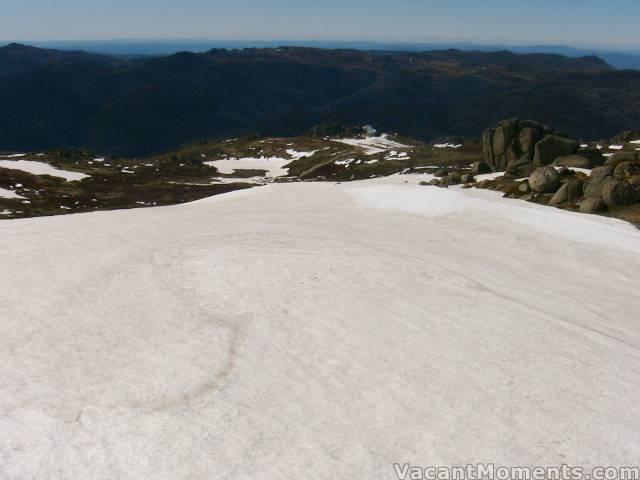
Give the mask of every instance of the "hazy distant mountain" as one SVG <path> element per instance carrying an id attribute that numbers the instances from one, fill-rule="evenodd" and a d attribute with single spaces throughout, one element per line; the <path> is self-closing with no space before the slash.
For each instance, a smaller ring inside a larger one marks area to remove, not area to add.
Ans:
<path id="1" fill-rule="evenodd" d="M 296 48 L 231 50 L 212 50 L 202 54 L 182 53 L 164 57 L 120 58 L 76 52 L 61 52 L 11 45 L 0 49 L 0 149 L 30 150 L 75 145 L 100 151 L 131 155 L 153 153 L 205 137 L 235 135 L 256 132 L 273 135 L 295 134 L 321 123 L 372 124 L 384 131 L 395 131 L 426 140 L 445 135 L 475 136 L 501 119 L 514 116 L 537 118 L 579 137 L 608 136 L 640 125 L 640 72 L 615 70 L 597 57 L 568 58 L 549 54 L 522 55 L 509 52 L 467 52 L 455 50 L 427 52 L 374 52 Z"/>
<path id="2" fill-rule="evenodd" d="M 251 48 L 274 48 L 284 45 L 313 48 L 336 49 L 354 49 L 370 51 L 426 51 L 456 49 L 482 51 L 497 51 L 508 50 L 517 53 L 548 53 L 574 57 L 597 55 L 613 67 L 621 69 L 640 69 L 640 47 L 624 49 L 576 47 L 560 45 L 520 45 L 498 44 L 481 44 L 470 42 L 415 42 L 411 43 L 391 42 L 343 41 L 292 41 L 284 40 L 262 41 L 226 41 L 204 40 L 108 40 L 106 41 L 53 41 L 32 43 L 36 46 L 66 50 L 83 50 L 88 52 L 123 56 L 168 55 L 184 51 L 200 53 L 216 48 L 238 49 Z"/>

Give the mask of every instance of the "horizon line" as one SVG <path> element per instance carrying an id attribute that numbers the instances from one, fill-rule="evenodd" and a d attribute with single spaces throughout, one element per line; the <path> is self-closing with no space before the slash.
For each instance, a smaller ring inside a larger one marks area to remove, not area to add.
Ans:
<path id="1" fill-rule="evenodd" d="M 229 44 L 281 44 L 278 46 L 288 46 L 287 43 L 311 44 L 354 44 L 369 45 L 373 44 L 402 45 L 465 45 L 485 47 L 499 47 L 503 46 L 525 48 L 542 47 L 549 48 L 554 47 L 578 49 L 590 49 L 604 51 L 632 52 L 640 49 L 640 44 L 613 45 L 609 44 L 584 44 L 577 42 L 570 42 L 566 43 L 558 42 L 507 40 L 497 40 L 493 41 L 485 40 L 454 39 L 450 40 L 443 39 L 423 40 L 390 40 L 332 39 L 219 39 L 200 37 L 109 37 L 91 39 L 0 39 L 0 44 L 20 43 L 27 44 L 61 44 L 138 43 L 155 43 L 192 42 L 207 42 Z"/>

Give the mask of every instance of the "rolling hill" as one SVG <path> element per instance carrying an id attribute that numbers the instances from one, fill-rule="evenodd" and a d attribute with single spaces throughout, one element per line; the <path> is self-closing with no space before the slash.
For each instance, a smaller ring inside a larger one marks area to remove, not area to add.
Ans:
<path id="1" fill-rule="evenodd" d="M 570 58 L 549 54 L 517 54 L 510 52 L 471 52 L 456 50 L 421 52 L 373 52 L 303 48 L 281 48 L 230 50 L 218 49 L 198 54 L 185 52 L 163 57 L 121 58 L 78 52 L 49 50 L 13 44 L 0 49 L 0 150 L 32 150 L 77 146 L 105 153 L 134 156 L 161 152 L 198 139 L 256 133 L 275 136 L 298 134 L 317 124 L 337 122 L 347 124 L 372 124 L 379 128 L 426 140 L 447 136 L 479 137 L 484 128 L 510 116 L 532 117 L 554 125 L 577 137 L 609 136 L 640 124 L 640 72 L 616 70 L 597 57 Z"/>

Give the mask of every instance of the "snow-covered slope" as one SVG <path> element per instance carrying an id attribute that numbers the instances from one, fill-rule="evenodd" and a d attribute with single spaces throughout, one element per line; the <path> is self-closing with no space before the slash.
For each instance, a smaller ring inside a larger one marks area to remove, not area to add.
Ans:
<path id="1" fill-rule="evenodd" d="M 396 478 L 392 463 L 447 465 L 486 462 L 516 465 L 623 465 L 635 463 L 640 446 L 640 332 L 638 282 L 640 275 L 640 233 L 625 223 L 496 197 L 492 192 L 419 187 L 416 177 L 397 177 L 339 185 L 324 183 L 274 184 L 179 206 L 0 222 L 0 477 L 4 479 L 45 478 L 219 479 L 252 478 L 376 479 Z"/>

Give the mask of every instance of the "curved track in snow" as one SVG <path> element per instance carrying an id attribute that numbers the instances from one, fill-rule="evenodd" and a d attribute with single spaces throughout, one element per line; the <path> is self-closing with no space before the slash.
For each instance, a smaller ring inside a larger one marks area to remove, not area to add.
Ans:
<path id="1" fill-rule="evenodd" d="M 622 222 L 497 198 L 489 192 L 418 187 L 416 177 L 393 177 L 349 184 L 279 184 L 228 194 L 181 206 L 0 222 L 0 477 L 5 478 L 147 478 L 151 479 L 274 478 L 396 478 L 392 464 L 447 465 L 487 462 L 510 465 L 613 465 L 634 463 L 640 450 L 640 294 L 640 232 Z"/>

